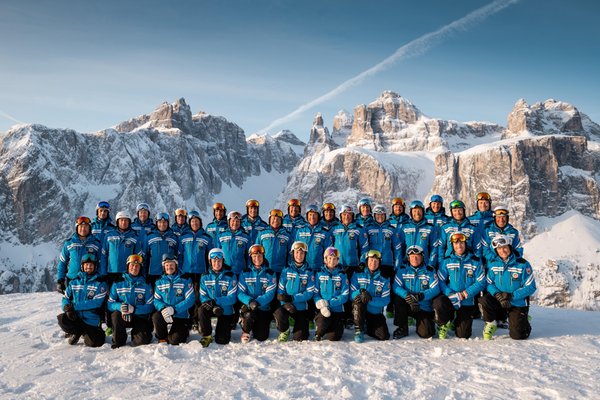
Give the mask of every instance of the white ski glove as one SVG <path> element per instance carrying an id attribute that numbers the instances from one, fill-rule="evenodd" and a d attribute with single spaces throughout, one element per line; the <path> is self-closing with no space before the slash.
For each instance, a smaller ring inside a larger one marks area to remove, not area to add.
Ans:
<path id="1" fill-rule="evenodd" d="M 169 306 L 160 311 L 164 319 L 168 324 L 173 323 L 173 319 L 172 315 L 174 315 L 174 308 Z"/>
<path id="2" fill-rule="evenodd" d="M 323 316 L 323 317 L 328 318 L 331 316 L 331 312 L 328 306 L 326 306 L 322 308 L 321 307 L 320 311 Z"/>
<path id="3" fill-rule="evenodd" d="M 459 293 L 454 293 L 450 295 L 449 294 L 448 298 L 452 303 L 452 304 L 455 309 L 459 309 L 461 305 L 461 302 Z"/>
<path id="4" fill-rule="evenodd" d="M 328 306 L 328 301 L 324 299 L 319 299 L 315 304 L 315 305 L 317 309 L 321 309 Z"/>

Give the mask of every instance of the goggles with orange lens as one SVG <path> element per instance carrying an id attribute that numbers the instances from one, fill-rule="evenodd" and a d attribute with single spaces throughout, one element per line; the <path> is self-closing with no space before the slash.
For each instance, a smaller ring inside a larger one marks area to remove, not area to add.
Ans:
<path id="1" fill-rule="evenodd" d="M 213 206 L 213 210 L 224 210 L 226 209 L 224 204 L 222 203 L 215 203 Z"/>
<path id="2" fill-rule="evenodd" d="M 185 209 L 181 208 L 175 210 L 175 216 L 179 216 L 181 215 L 187 217 L 187 211 Z"/>
<path id="3" fill-rule="evenodd" d="M 509 216 L 509 211 L 505 209 L 498 209 L 499 210 L 495 210 L 493 213 L 494 216 Z"/>
<path id="4" fill-rule="evenodd" d="M 131 263 L 135 264 L 139 264 L 142 265 L 143 260 L 142 256 L 137 254 L 132 254 L 134 255 L 130 255 L 127 259 L 127 264 L 131 264 Z"/>
<path id="5" fill-rule="evenodd" d="M 246 202 L 246 208 L 253 207 L 259 207 L 260 205 L 259 201 L 257 200 L 251 199 Z"/>
<path id="6" fill-rule="evenodd" d="M 253 245 L 249 248 L 249 253 L 250 255 L 259 254 L 263 254 L 264 256 L 265 251 L 264 247 L 261 245 L 255 245 L 257 244 Z"/>
<path id="7" fill-rule="evenodd" d="M 477 200 L 486 200 L 491 201 L 491 196 L 486 192 L 481 192 L 477 194 Z"/>
<path id="8" fill-rule="evenodd" d="M 289 208 L 289 206 L 296 206 L 300 207 L 301 205 L 301 203 L 299 199 L 290 199 L 287 204 Z"/>
<path id="9" fill-rule="evenodd" d="M 277 209 L 270 210 L 269 217 L 278 217 L 283 218 L 283 212 L 281 210 Z"/>
<path id="10" fill-rule="evenodd" d="M 89 225 L 91 224 L 91 220 L 87 217 L 83 216 L 79 216 L 81 217 L 77 218 L 76 223 L 77 226 L 86 224 Z"/>
<path id="11" fill-rule="evenodd" d="M 405 203 L 403 199 L 399 197 L 392 199 L 392 205 L 398 205 L 405 206 Z"/>
<path id="12" fill-rule="evenodd" d="M 335 211 L 335 205 L 332 203 L 325 203 L 324 205 L 323 203 L 322 209 L 323 211 L 327 210 L 331 210 Z"/>
<path id="13" fill-rule="evenodd" d="M 463 233 L 457 232 L 453 234 L 452 234 L 450 238 L 450 242 L 453 243 L 461 242 L 465 242 L 467 241 L 467 237 Z"/>

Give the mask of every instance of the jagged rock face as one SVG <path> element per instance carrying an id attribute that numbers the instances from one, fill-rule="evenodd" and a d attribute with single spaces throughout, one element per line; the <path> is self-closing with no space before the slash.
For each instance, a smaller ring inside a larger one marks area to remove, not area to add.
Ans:
<path id="1" fill-rule="evenodd" d="M 4 235 L 14 234 L 22 244 L 34 244 L 48 241 L 58 243 L 65 239 L 65 232 L 72 232 L 74 219 L 80 215 L 93 216 L 94 205 L 100 200 L 110 200 L 114 212 L 120 209 L 134 211 L 135 204 L 141 201 L 150 201 L 153 213 L 164 210 L 170 212 L 180 206 L 202 210 L 210 206 L 213 196 L 221 191 L 221 185 L 240 186 L 249 176 L 261 174 L 260 170 L 286 172 L 292 169 L 299 157 L 290 142 L 295 142 L 297 147 L 304 147 L 291 133 L 268 139 L 263 143 L 247 143 L 243 130 L 225 119 L 201 113 L 193 116 L 183 100 L 170 105 L 163 104 L 149 116 L 142 116 L 116 126 L 120 129 L 133 128 L 129 133 L 111 129 L 91 134 L 84 134 L 69 130 L 50 129 L 39 125 L 20 126 L 0 135 L 0 229 Z"/>
<path id="2" fill-rule="evenodd" d="M 378 156 L 371 151 L 347 148 L 333 150 L 324 149 L 302 160 L 289 176 L 287 187 L 277 201 L 283 205 L 289 198 L 300 198 L 304 204 L 316 204 L 320 205 L 326 202 L 334 202 L 338 207 L 346 203 L 355 206 L 358 199 L 364 197 L 370 197 L 375 202 L 389 206 L 390 199 L 397 196 L 402 196 L 406 198 L 415 198 L 419 189 L 423 186 L 429 187 L 431 183 L 431 177 L 428 171 L 432 166 L 430 161 L 424 158 L 415 163 L 399 162 L 395 163 L 380 160 Z"/>
<path id="3" fill-rule="evenodd" d="M 430 194 L 440 194 L 450 201 L 455 198 L 464 200 L 470 212 L 474 212 L 476 194 L 481 191 L 488 191 L 496 204 L 508 204 L 512 214 L 511 221 L 527 238 L 535 233 L 535 216 L 557 216 L 570 209 L 578 210 L 583 214 L 600 218 L 600 182 L 596 174 L 600 167 L 600 152 L 588 150 L 587 141 L 584 137 L 546 136 L 507 141 L 455 154 L 448 152 L 437 156 L 435 162 L 435 180 Z"/>
<path id="4" fill-rule="evenodd" d="M 317 152 L 328 151 L 339 147 L 330 134 L 328 128 L 323 126 L 323 119 L 321 114 L 317 113 L 313 121 L 313 125 L 311 128 L 309 141 L 304 150 L 304 157 L 307 157 Z"/>
<path id="5" fill-rule="evenodd" d="M 578 109 L 569 103 L 558 101 L 551 99 L 530 106 L 524 99 L 520 99 L 516 103 L 512 110 L 508 116 L 508 130 L 504 137 L 512 137 L 527 133 L 538 135 L 558 134 L 573 135 L 580 135 L 589 138 L 596 136 L 600 134 L 600 127 L 594 123 L 584 114 L 580 113 Z"/>
<path id="6" fill-rule="evenodd" d="M 273 136 L 265 135 L 253 135 L 247 139 L 249 147 L 256 156 L 263 162 L 265 170 L 270 173 L 273 168 L 276 172 L 284 173 L 290 171 L 294 168 L 300 159 L 305 146 L 305 144 L 289 131 L 285 130 L 278 133 Z"/>
<path id="7" fill-rule="evenodd" d="M 379 151 L 436 151 L 453 150 L 457 147 L 465 147 L 467 143 L 460 143 L 459 139 L 469 140 L 475 138 L 500 136 L 504 129 L 498 125 L 480 122 L 462 123 L 429 118 L 423 115 L 412 103 L 393 92 L 386 91 L 375 101 L 367 105 L 358 105 L 354 111 L 354 121 L 351 134 L 346 142 L 350 146 L 363 147 Z"/>
<path id="8" fill-rule="evenodd" d="M 354 121 L 353 115 L 345 110 L 341 110 L 333 117 L 333 126 L 331 135 L 333 140 L 338 146 L 342 146 L 345 144 L 348 137 L 352 132 L 352 128 Z"/>

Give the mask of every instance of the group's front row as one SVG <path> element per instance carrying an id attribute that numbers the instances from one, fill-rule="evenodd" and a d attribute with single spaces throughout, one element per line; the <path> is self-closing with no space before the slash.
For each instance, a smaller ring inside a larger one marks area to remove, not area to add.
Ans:
<path id="1" fill-rule="evenodd" d="M 315 340 L 340 340 L 348 323 L 355 325 L 354 341 L 363 343 L 364 333 L 378 340 L 390 339 L 384 310 L 391 302 L 394 311 L 393 322 L 396 327 L 392 337 L 398 339 L 408 335 L 409 320 L 416 321 L 416 332 L 419 337 L 430 338 L 437 332 L 440 339 L 445 339 L 453 329 L 458 338 L 471 338 L 473 319 L 478 307 L 485 322 L 482 338 L 490 340 L 497 328 L 497 321 L 508 321 L 510 338 L 526 340 L 531 330 L 528 318 L 528 298 L 537 290 L 530 263 L 514 254 L 508 237 L 498 236 L 491 243 L 498 257 L 487 265 L 487 277 L 479 258 L 468 250 L 465 235 L 457 232 L 451 236 L 452 254 L 444 260 L 438 271 L 425 264 L 423 248 L 412 245 L 407 251 L 407 261 L 390 278 L 380 272 L 381 254 L 376 250 L 369 250 L 365 268 L 346 273 L 338 266 L 340 253 L 335 247 L 326 248 L 323 269 L 313 274 L 306 262 L 307 245 L 296 241 L 292 246 L 290 263 L 279 275 L 268 268 L 262 245 L 253 245 L 249 251 L 252 265 L 236 277 L 224 263 L 223 250 L 216 248 L 209 252 L 210 268 L 197 283 L 179 272 L 176 258 L 169 255 L 163 256 L 162 264 L 164 273 L 152 289 L 141 273 L 143 258 L 134 254 L 127 259 L 127 270 L 121 281 L 114 282 L 111 287 L 99 277 L 97 259 L 92 253 L 82 257 L 80 274 L 68 283 L 62 302 L 63 313 L 58 316 L 58 323 L 67 335 L 69 344 L 77 344 L 82 335 L 86 345 L 95 347 L 104 345 L 105 333 L 101 327 L 106 314 L 106 324 L 112 327 L 113 349 L 126 345 L 127 328 L 131 328 L 131 342 L 134 346 L 151 343 L 153 330 L 158 341 L 176 344 L 187 342 L 191 327 L 197 327 L 204 348 L 213 341 L 212 319 L 216 318 L 214 341 L 220 344 L 229 344 L 232 330 L 238 321 L 242 329 L 241 342 L 248 342 L 252 336 L 259 341 L 267 340 L 273 318 L 279 333 L 278 341 L 287 341 L 291 333 L 295 341 L 308 340 L 311 320 L 316 324 Z"/>

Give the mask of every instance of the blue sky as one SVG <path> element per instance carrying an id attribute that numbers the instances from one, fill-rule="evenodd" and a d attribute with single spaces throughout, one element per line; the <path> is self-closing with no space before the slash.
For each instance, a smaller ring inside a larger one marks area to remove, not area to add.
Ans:
<path id="1" fill-rule="evenodd" d="M 7 129 L 17 121 L 85 131 L 96 131 L 152 110 L 162 102 L 184 97 L 193 110 L 221 115 L 241 126 L 248 135 L 266 126 L 385 59 L 402 46 L 485 5 L 492 0 L 434 1 L 263 1 L 105 1 L 101 2 L 4 0 L 0 13 L 0 132 Z M 358 104 L 371 102 L 384 90 L 396 91 L 419 107 L 428 116 L 462 121 L 485 120 L 506 125 L 506 117 L 517 99 L 524 98 L 531 103 L 551 98 L 570 102 L 600 124 L 600 23 L 600 3 L 593 1 L 522 0 L 480 22 L 444 38 L 422 54 L 401 61 L 271 131 L 288 128 L 306 141 L 315 112 L 322 112 L 329 128 L 334 115 L 341 107 L 350 111 Z"/>

